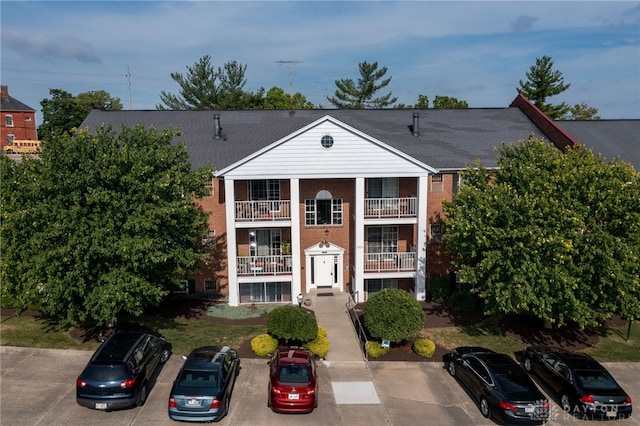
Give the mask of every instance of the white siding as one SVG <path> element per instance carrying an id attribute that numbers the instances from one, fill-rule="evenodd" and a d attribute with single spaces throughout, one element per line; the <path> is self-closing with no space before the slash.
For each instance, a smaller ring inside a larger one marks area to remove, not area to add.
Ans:
<path id="1" fill-rule="evenodd" d="M 330 119 L 323 119 L 305 130 L 275 143 L 247 161 L 240 162 L 223 171 L 224 176 L 235 179 L 250 179 L 255 177 L 286 178 L 296 177 L 300 178 L 365 177 L 395 176 L 396 177 L 424 175 L 425 171 L 433 171 L 429 167 L 414 160 L 386 145 Z M 327 150 L 321 146 L 321 138 L 326 135 L 332 136 L 334 141 L 333 147 Z"/>

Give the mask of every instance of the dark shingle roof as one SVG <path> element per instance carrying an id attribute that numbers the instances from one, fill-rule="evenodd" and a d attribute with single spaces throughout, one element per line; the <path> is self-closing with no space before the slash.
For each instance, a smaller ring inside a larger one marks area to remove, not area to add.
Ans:
<path id="1" fill-rule="evenodd" d="M 462 169 L 480 159 L 485 166 L 492 167 L 497 165 L 494 147 L 528 138 L 532 134 L 538 137 L 546 137 L 518 107 L 505 108 L 453 109 L 437 109 L 415 110 L 411 109 L 349 110 L 292 110 L 194 111 L 92 111 L 81 126 L 94 130 L 103 124 L 118 129 L 122 126 L 132 127 L 138 124 L 164 129 L 171 126 L 180 128 L 183 134 L 177 140 L 186 142 L 193 167 L 210 164 L 218 171 L 226 167 L 327 115 L 336 119 L 437 169 Z M 223 139 L 214 139 L 213 115 L 219 113 Z M 412 136 L 411 129 L 414 111 L 419 114 L 419 136 Z"/>
<path id="2" fill-rule="evenodd" d="M 16 111 L 25 112 L 31 112 L 36 110 L 30 107 L 18 100 L 8 95 L 6 96 L 0 96 L 0 111 L 7 112 Z"/>
<path id="3" fill-rule="evenodd" d="M 624 161 L 632 164 L 636 171 L 640 171 L 640 120 L 636 119 L 629 119 L 625 120 L 596 120 L 574 121 L 557 121 L 556 123 L 574 138 L 578 142 L 589 148 L 592 148 L 595 153 L 601 153 L 608 160 L 612 160 L 617 157 Z"/>

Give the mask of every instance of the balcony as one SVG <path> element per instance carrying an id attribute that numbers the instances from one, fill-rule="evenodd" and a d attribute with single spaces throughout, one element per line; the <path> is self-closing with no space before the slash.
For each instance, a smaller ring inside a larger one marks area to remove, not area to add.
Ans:
<path id="1" fill-rule="evenodd" d="M 401 218 L 416 218 L 416 209 L 417 197 L 403 197 L 401 198 L 365 198 L 365 219 Z"/>
<path id="2" fill-rule="evenodd" d="M 238 276 L 254 276 L 277 275 L 290 275 L 292 270 L 292 256 L 288 255 L 277 255 L 273 256 L 237 256 L 237 268 Z"/>
<path id="3" fill-rule="evenodd" d="M 387 252 L 385 253 L 365 253 L 364 272 L 401 272 L 414 271 L 415 269 L 416 252 Z"/>
<path id="4" fill-rule="evenodd" d="M 236 221 L 239 222 L 253 222 L 276 221 L 291 220 L 290 209 L 290 200 L 272 200 L 270 201 L 235 201 Z"/>

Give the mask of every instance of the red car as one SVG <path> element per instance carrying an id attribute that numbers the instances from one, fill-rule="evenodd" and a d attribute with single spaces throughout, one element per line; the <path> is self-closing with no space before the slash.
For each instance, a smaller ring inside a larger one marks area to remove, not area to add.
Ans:
<path id="1" fill-rule="evenodd" d="M 318 405 L 317 388 L 317 374 L 313 356 L 308 349 L 297 347 L 280 347 L 272 356 L 270 362 L 270 377 L 268 393 L 268 405 L 274 412 L 287 413 L 311 413 Z"/>

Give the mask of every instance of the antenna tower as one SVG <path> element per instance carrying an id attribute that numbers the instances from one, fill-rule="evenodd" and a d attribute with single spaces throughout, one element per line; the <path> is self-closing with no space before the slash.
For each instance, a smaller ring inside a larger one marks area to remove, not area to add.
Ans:
<path id="1" fill-rule="evenodd" d="M 292 101 L 292 86 L 293 82 L 292 75 L 292 68 L 294 64 L 298 64 L 302 61 L 288 60 L 278 60 L 277 63 L 283 64 L 287 64 L 289 65 L 290 77 L 290 101 Z"/>
<path id="2" fill-rule="evenodd" d="M 127 66 L 127 72 L 125 76 L 127 77 L 128 98 L 129 110 L 133 109 L 132 108 L 131 89 L 131 75 L 129 70 L 129 66 Z"/>

